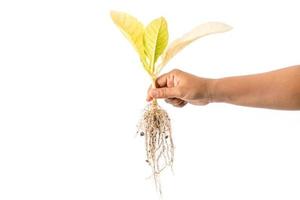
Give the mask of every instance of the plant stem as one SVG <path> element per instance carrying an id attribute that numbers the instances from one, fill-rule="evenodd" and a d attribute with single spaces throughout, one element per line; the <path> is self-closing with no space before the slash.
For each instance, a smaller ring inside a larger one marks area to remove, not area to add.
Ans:
<path id="1" fill-rule="evenodd" d="M 152 78 L 152 88 L 156 88 L 156 83 L 155 85 L 156 79 L 156 78 L 154 75 Z M 157 106 L 157 99 L 154 98 L 152 101 L 152 106 Z"/>

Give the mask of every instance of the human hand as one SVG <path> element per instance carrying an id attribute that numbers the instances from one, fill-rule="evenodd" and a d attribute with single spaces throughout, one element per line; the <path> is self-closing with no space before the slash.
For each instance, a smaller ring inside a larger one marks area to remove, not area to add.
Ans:
<path id="1" fill-rule="evenodd" d="M 196 105 L 205 105 L 211 102 L 211 97 L 210 93 L 212 83 L 212 79 L 201 78 L 191 74 L 182 71 L 177 69 L 175 69 L 157 78 L 156 83 L 156 88 L 151 88 L 148 90 L 147 99 L 145 100 L 150 101 L 154 99 L 164 98 L 166 102 L 171 104 L 177 107 L 183 107 L 188 103 Z"/>

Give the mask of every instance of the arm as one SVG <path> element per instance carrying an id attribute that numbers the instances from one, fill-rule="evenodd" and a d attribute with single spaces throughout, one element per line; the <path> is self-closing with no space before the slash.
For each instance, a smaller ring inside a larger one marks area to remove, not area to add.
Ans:
<path id="1" fill-rule="evenodd" d="M 158 88 L 149 90 L 147 100 L 150 101 L 154 98 L 165 98 L 167 102 L 179 107 L 181 107 L 188 103 L 199 105 L 204 105 L 213 102 L 218 102 L 229 103 L 237 105 L 256 107 L 278 109 L 295 110 L 300 109 L 300 66 L 293 66 L 287 68 L 255 75 L 239 76 L 216 79 L 208 79 L 195 76 L 179 70 L 174 70 L 158 78 L 156 82 Z"/>
<path id="2" fill-rule="evenodd" d="M 211 100 L 217 102 L 224 102 L 239 105 L 246 106 L 267 108 L 278 109 L 287 109 L 289 110 L 300 109 L 300 66 L 294 66 L 278 70 L 259 74 L 244 76 L 231 77 L 213 80 L 211 84 Z"/>

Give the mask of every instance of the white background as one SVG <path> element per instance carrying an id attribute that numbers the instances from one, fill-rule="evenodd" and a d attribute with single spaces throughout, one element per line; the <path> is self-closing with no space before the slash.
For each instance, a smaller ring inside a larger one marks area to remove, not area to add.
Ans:
<path id="1" fill-rule="evenodd" d="M 300 63 L 299 49 L 300 45 L 300 12 L 296 0 L 267 1 L 257 0 L 248 1 L 186 0 L 182 1 L 102 0 L 73 0 L 29 1 L 1 0 L 0 5 L 0 200 L 14 199 L 51 200 L 158 199 L 152 180 L 144 180 L 150 173 L 145 161 L 143 138 L 134 137 L 137 122 L 144 106 L 146 93 L 150 80 L 143 70 L 133 49 L 110 20 L 109 13 L 111 9 L 129 12 L 145 23 L 162 15 L 168 20 L 171 41 L 200 23 L 211 21 L 223 21 L 235 28 L 230 32 L 211 36 L 198 41 L 182 52 L 165 68 L 164 72 L 177 68 L 205 77 L 213 78 L 254 73 L 272 70 Z M 168 170 L 162 178 L 165 199 L 239 200 L 300 199 L 300 141 L 299 112 L 248 108 L 222 104 L 213 104 L 203 107 L 189 105 L 181 109 L 175 108 L 160 101 L 161 105 L 169 112 L 173 125 L 174 142 L 176 146 L 174 176 Z"/>

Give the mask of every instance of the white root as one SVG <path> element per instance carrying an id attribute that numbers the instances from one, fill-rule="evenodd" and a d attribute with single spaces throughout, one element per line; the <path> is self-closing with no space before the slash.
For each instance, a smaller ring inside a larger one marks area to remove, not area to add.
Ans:
<path id="1" fill-rule="evenodd" d="M 141 136 L 145 136 L 146 157 L 146 161 L 152 169 L 152 175 L 154 179 L 157 191 L 158 190 L 161 194 L 160 174 L 164 169 L 168 167 L 172 168 L 174 157 L 174 147 L 172 139 L 170 119 L 166 111 L 164 110 L 155 102 L 145 108 L 143 115 L 138 125 L 138 131 Z"/>

